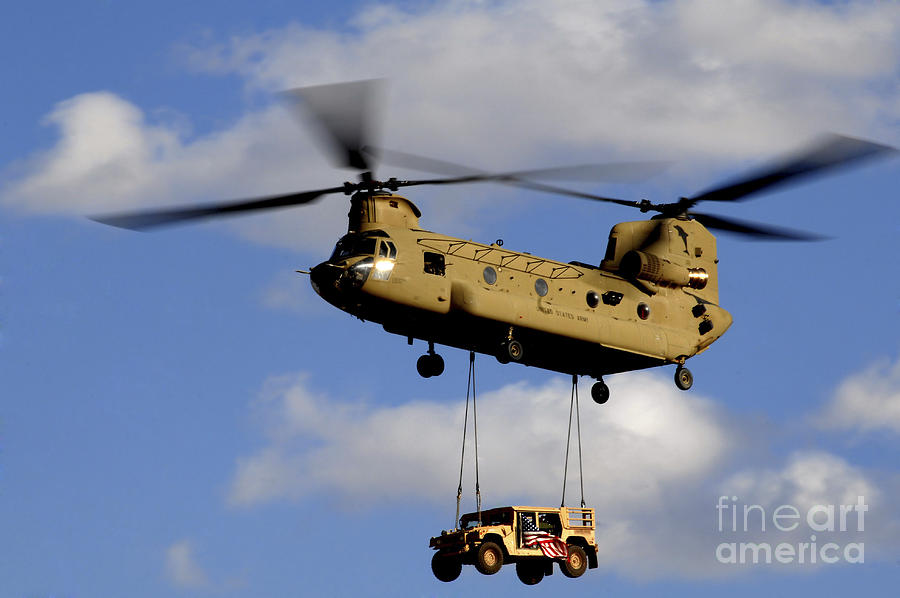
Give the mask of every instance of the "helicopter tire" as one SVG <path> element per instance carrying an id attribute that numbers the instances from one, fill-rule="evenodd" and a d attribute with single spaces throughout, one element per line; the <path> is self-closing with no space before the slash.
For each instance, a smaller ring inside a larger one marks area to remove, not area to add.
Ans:
<path id="1" fill-rule="evenodd" d="M 507 341 L 500 344 L 496 357 L 497 361 L 502 364 L 509 364 L 510 360 Z"/>
<path id="2" fill-rule="evenodd" d="M 424 378 L 428 378 L 432 376 L 431 360 L 430 358 L 431 356 L 426 354 L 419 357 L 417 361 L 416 366 L 418 372 L 420 376 Z"/>
<path id="3" fill-rule="evenodd" d="M 602 380 L 598 380 L 591 388 L 591 395 L 593 400 L 598 404 L 603 404 L 608 401 L 610 394 L 609 387 Z"/>
<path id="4" fill-rule="evenodd" d="M 426 354 L 419 357 L 416 365 L 418 373 L 424 378 L 428 378 L 441 375 L 444 370 L 444 360 L 439 354 Z"/>
<path id="5" fill-rule="evenodd" d="M 675 383 L 678 388 L 685 391 L 691 388 L 693 383 L 693 376 L 689 369 L 682 366 L 680 366 L 676 369 L 675 376 Z"/>
<path id="6" fill-rule="evenodd" d="M 510 359 L 517 362 L 521 361 L 524 355 L 524 348 L 520 342 L 516 340 L 510 340 L 507 344 L 506 348 Z"/>
<path id="7" fill-rule="evenodd" d="M 438 354 L 433 354 L 429 356 L 430 358 L 431 376 L 439 376 L 443 373 L 445 368 L 445 364 L 443 358 Z"/>

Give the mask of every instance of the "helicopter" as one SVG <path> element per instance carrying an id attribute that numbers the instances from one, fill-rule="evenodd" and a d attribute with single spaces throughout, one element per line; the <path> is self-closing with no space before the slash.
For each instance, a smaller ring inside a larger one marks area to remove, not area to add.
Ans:
<path id="1" fill-rule="evenodd" d="M 359 171 L 358 180 L 333 187 L 244 200 L 99 216 L 92 219 L 105 224 L 137 230 L 207 218 L 307 204 L 327 195 L 349 195 L 348 231 L 337 242 L 329 258 L 307 271 L 314 291 L 328 303 L 362 320 L 381 324 L 387 332 L 427 342 L 427 352 L 416 360 L 417 373 L 426 378 L 442 374 L 445 362 L 435 349 L 436 344 L 494 356 L 502 363 L 515 363 L 597 380 L 590 389 L 593 400 L 602 405 L 611 395 L 603 376 L 674 364 L 676 387 L 688 391 L 694 382 L 686 361 L 706 350 L 728 330 L 733 316 L 719 305 L 716 240 L 710 229 L 770 240 L 816 240 L 815 234 L 695 212 L 693 207 L 701 202 L 738 200 L 815 174 L 897 152 L 896 148 L 832 133 L 796 154 L 695 195 L 666 204 L 611 198 L 538 182 L 539 178 L 592 178 L 620 180 L 658 170 L 661 163 L 617 163 L 492 173 L 448 162 L 381 148 L 372 143 L 370 110 L 379 81 L 367 80 L 293 89 L 283 95 L 311 118 L 339 166 Z M 578 261 L 564 262 L 506 249 L 500 240 L 486 244 L 429 231 L 420 225 L 421 210 L 397 191 L 404 187 L 471 183 L 492 182 L 543 192 L 615 204 L 654 213 L 650 219 L 616 223 L 609 233 L 605 254 L 598 264 Z M 377 179 L 373 172 L 378 161 L 444 176 L 419 180 Z"/>

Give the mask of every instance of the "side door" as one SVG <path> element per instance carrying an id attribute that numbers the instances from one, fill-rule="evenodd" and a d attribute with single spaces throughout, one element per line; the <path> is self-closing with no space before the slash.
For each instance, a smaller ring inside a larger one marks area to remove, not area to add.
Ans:
<path id="1" fill-rule="evenodd" d="M 526 533 L 529 531 L 538 531 L 538 521 L 536 512 L 532 511 L 518 511 L 516 514 L 517 540 L 518 554 L 521 556 L 544 556 L 539 546 L 529 547 L 525 545 L 526 539 Z"/>

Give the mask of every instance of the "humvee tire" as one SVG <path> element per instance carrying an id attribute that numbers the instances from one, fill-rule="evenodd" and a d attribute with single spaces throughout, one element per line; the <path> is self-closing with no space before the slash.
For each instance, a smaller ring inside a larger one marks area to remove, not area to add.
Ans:
<path id="1" fill-rule="evenodd" d="M 525 560 L 516 562 L 516 573 L 521 582 L 527 585 L 534 585 L 540 582 L 543 578 L 545 574 L 544 569 L 544 565 L 542 562 L 533 560 Z"/>
<path id="2" fill-rule="evenodd" d="M 491 541 L 484 541 L 478 548 L 475 554 L 475 560 L 474 564 L 477 570 L 483 574 L 490 575 L 497 573 L 501 568 L 503 564 L 503 553 L 501 548 L 495 543 Z"/>
<path id="3" fill-rule="evenodd" d="M 586 570 L 588 566 L 587 556 L 583 548 L 579 546 L 570 544 L 568 547 L 568 556 L 560 565 L 561 572 L 566 576 L 570 578 L 576 578 L 581 576 Z"/>
<path id="4" fill-rule="evenodd" d="M 435 553 L 432 559 L 431 564 L 432 571 L 437 579 L 443 582 L 451 582 L 458 578 L 461 573 L 462 567 L 462 563 L 460 559 L 455 557 L 442 555 L 441 553 Z"/>

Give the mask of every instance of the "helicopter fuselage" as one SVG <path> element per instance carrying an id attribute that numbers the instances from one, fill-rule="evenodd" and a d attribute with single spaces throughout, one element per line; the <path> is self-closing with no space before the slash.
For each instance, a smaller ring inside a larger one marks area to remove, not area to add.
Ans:
<path id="1" fill-rule="evenodd" d="M 493 172 L 386 149 L 372 137 L 369 116 L 379 83 L 369 80 L 289 90 L 285 97 L 304 106 L 317 124 L 337 166 L 358 171 L 358 181 L 336 186 L 200 205 L 191 205 L 99 216 L 94 220 L 118 227 L 141 230 L 182 222 L 308 204 L 328 195 L 351 194 L 348 234 L 341 238 L 330 258 L 309 272 L 314 289 L 326 300 L 350 314 L 382 324 L 389 332 L 428 342 L 428 353 L 418 358 L 417 369 L 424 378 L 442 373 L 444 360 L 433 350 L 436 343 L 494 355 L 499 359 L 571 374 L 597 377 L 590 394 L 600 404 L 609 399 L 609 389 L 600 379 L 603 375 L 676 363 L 675 384 L 686 391 L 694 380 L 684 363 L 719 339 L 733 322 L 730 314 L 718 305 L 716 240 L 706 227 L 759 239 L 782 240 L 814 240 L 818 235 L 694 211 L 699 202 L 731 202 L 840 167 L 898 153 L 894 147 L 833 134 L 800 152 L 695 195 L 666 203 L 608 197 L 541 183 L 540 179 L 634 181 L 660 170 L 661 163 L 627 162 Z M 657 214 L 648 220 L 618 223 L 612 228 L 604 258 L 597 266 L 581 262 L 565 263 L 503 248 L 501 244 L 483 244 L 438 234 L 419 227 L 420 212 L 408 199 L 392 193 L 402 188 L 425 185 L 471 184 L 479 182 L 499 183 L 540 192 L 619 205 Z M 437 178 L 410 180 L 376 179 L 373 172 L 381 159 L 408 169 L 441 175 Z"/>
<path id="2" fill-rule="evenodd" d="M 606 256 L 598 267 L 579 262 L 565 263 L 503 248 L 501 244 L 483 244 L 419 229 L 417 208 L 404 197 L 385 193 L 359 194 L 352 199 L 348 234 L 339 241 L 331 257 L 311 271 L 312 286 L 326 301 L 357 317 L 382 324 L 386 331 L 407 337 L 491 355 L 500 359 L 560 372 L 594 377 L 668 364 L 678 364 L 706 349 L 727 330 L 732 320 L 729 313 L 717 305 L 715 238 L 700 224 L 689 219 L 661 218 L 616 225 L 612 230 Z"/>

